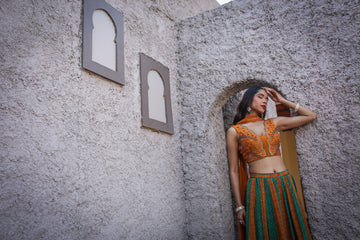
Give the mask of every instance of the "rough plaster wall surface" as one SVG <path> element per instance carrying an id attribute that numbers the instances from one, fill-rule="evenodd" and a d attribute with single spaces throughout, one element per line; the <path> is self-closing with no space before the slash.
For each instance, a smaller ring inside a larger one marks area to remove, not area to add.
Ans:
<path id="1" fill-rule="evenodd" d="M 187 11 L 171 12 L 170 19 L 165 11 L 170 3 L 175 7 L 189 8 L 190 16 L 208 9 L 206 5 L 192 4 L 188 1 L 186 6 L 183 1 L 107 1 L 123 13 L 125 21 L 125 86 L 121 86 L 85 70 L 81 69 L 81 31 L 82 1 L 0 1 L 0 50 L 1 54 L 0 85 L 0 150 L 0 239 L 186 239 L 183 177 L 179 145 L 179 120 L 176 81 L 176 43 L 175 20 Z M 139 61 L 139 52 L 143 52 L 170 68 L 170 75 L 175 132 L 173 136 L 141 128 Z"/>
<path id="2" fill-rule="evenodd" d="M 276 87 L 290 100 L 297 102 L 317 112 L 318 116 L 316 121 L 296 130 L 297 151 L 309 222 L 314 239 L 356 239 L 359 234 L 360 213 L 358 184 L 360 171 L 358 162 L 359 154 L 358 144 L 360 140 L 359 103 L 359 56 L 360 52 L 359 45 L 359 1 L 253 1 L 233 1 L 222 7 L 179 22 L 178 27 L 179 96 L 181 104 L 181 149 L 184 166 L 187 218 L 190 239 L 235 239 L 231 201 L 222 113 L 221 109 L 230 96 L 252 85 L 264 85 Z"/>
<path id="3" fill-rule="evenodd" d="M 182 19 L 194 16 L 202 12 L 219 7 L 221 5 L 215 0 L 195 0 L 197 1 L 189 0 L 180 0 L 182 1 L 176 0 L 150 0 L 146 1 L 142 0 L 143 1 L 122 1 L 124 6 L 131 7 L 135 7 L 135 10 L 139 5 L 145 5 L 150 11 L 157 12 L 162 15 L 166 16 L 168 18 L 173 21 Z M 108 2 L 120 2 L 115 0 L 108 0 Z"/>

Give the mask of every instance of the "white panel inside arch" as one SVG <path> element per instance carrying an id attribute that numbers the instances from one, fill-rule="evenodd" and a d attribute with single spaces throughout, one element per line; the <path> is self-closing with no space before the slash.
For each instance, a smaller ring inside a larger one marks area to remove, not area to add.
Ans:
<path id="1" fill-rule="evenodd" d="M 151 70 L 149 72 L 147 77 L 149 89 L 148 90 L 148 94 L 149 114 L 149 118 L 160 121 L 166 123 L 166 111 L 165 107 L 164 88 L 164 83 L 161 77 L 157 71 Z"/>
<path id="2" fill-rule="evenodd" d="M 265 118 L 267 119 L 272 118 L 276 118 L 277 116 L 276 103 L 269 97 L 268 103 L 267 105 L 266 114 Z"/>
<path id="3" fill-rule="evenodd" d="M 92 44 L 92 61 L 96 62 L 116 72 L 116 45 L 115 40 L 116 32 L 114 24 L 112 20 L 108 14 L 103 10 L 95 10 L 93 13 L 93 21 Z"/>

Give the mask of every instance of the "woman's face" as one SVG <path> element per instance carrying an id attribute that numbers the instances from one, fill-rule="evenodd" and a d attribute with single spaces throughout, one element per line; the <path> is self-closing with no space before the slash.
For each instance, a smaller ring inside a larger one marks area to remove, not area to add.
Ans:
<path id="1" fill-rule="evenodd" d="M 251 109 L 252 107 L 252 110 L 256 111 L 256 112 L 261 114 L 265 112 L 267 105 L 268 99 L 268 95 L 265 90 L 261 89 L 254 95 L 253 99 Z"/>

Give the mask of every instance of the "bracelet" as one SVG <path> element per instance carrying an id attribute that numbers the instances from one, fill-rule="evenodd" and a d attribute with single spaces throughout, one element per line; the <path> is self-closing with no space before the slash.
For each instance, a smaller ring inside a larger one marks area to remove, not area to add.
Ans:
<path id="1" fill-rule="evenodd" d="M 299 103 L 297 103 L 294 109 L 294 112 L 297 112 L 300 106 Z"/>
<path id="2" fill-rule="evenodd" d="M 238 207 L 235 209 L 235 211 L 236 213 L 241 210 L 246 208 L 242 205 Z"/>

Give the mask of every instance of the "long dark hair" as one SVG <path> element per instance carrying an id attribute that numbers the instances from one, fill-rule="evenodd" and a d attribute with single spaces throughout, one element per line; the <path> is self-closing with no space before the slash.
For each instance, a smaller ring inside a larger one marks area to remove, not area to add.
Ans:
<path id="1" fill-rule="evenodd" d="M 238 122 L 242 120 L 246 116 L 247 112 L 247 108 L 252 105 L 253 98 L 256 93 L 261 89 L 263 89 L 262 87 L 258 86 L 252 86 L 254 87 L 250 87 L 244 94 L 241 101 L 238 106 L 237 108 L 237 112 L 234 118 L 233 123 L 234 125 Z M 264 114 L 265 116 L 265 113 Z"/>

